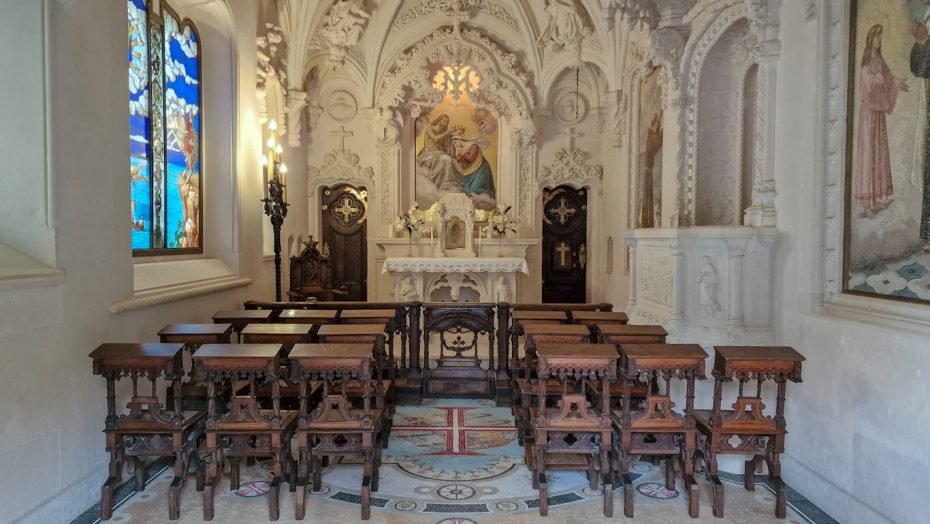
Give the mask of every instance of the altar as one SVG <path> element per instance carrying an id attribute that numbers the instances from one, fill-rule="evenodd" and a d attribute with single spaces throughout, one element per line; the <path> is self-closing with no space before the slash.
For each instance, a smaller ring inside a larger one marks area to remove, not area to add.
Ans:
<path id="1" fill-rule="evenodd" d="M 385 259 L 382 268 L 382 274 L 392 274 L 395 278 L 395 296 L 398 301 L 453 302 L 510 302 L 516 299 L 517 273 L 529 275 L 528 265 L 523 257 L 476 258 L 416 257 L 391 257 Z"/>
<path id="2" fill-rule="evenodd" d="M 382 277 L 394 277 L 379 279 L 379 299 L 393 301 L 454 302 L 511 302 L 521 300 L 520 282 L 531 274 L 526 257 L 528 247 L 539 244 L 537 239 L 510 238 L 506 235 L 492 235 L 487 221 L 494 222 L 493 213 L 476 212 L 471 199 L 460 193 L 446 194 L 430 211 L 409 210 L 406 216 L 416 215 L 416 231 L 396 228 L 399 236 L 374 240 L 377 269 Z"/>

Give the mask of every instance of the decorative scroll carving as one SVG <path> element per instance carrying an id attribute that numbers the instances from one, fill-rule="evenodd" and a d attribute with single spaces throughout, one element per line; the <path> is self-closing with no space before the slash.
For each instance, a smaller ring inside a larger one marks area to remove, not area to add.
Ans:
<path id="1" fill-rule="evenodd" d="M 390 31 L 396 32 L 413 21 L 424 16 L 436 13 L 450 11 L 454 2 L 458 2 L 462 9 L 469 12 L 479 12 L 494 17 L 515 31 L 519 31 L 518 22 L 509 9 L 500 4 L 487 0 L 421 0 L 420 2 L 409 7 L 396 17 Z"/>
<path id="2" fill-rule="evenodd" d="M 569 180 L 601 182 L 603 175 L 603 167 L 599 165 L 588 165 L 584 151 L 571 146 L 561 149 L 556 153 L 552 164 L 541 168 L 537 175 L 538 182 L 557 183 Z"/>
<path id="3" fill-rule="evenodd" d="M 348 149 L 337 149 L 324 155 L 324 164 L 321 169 L 311 166 L 309 168 L 308 196 L 314 197 L 318 187 L 344 182 L 354 184 L 370 185 L 374 178 L 374 170 L 370 167 L 361 167 L 360 162 L 360 156 Z"/>

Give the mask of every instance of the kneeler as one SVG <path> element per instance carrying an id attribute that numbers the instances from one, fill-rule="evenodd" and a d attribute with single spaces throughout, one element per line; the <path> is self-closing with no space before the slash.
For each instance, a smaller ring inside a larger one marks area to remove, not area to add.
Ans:
<path id="1" fill-rule="evenodd" d="M 108 520 L 112 517 L 113 493 L 121 481 L 124 463 L 128 461 L 134 466 L 136 491 L 143 491 L 145 486 L 146 458 L 174 457 L 174 477 L 169 488 L 168 505 L 169 520 L 180 518 L 180 491 L 189 466 L 196 469 L 198 491 L 203 489 L 203 470 L 197 455 L 197 447 L 203 436 L 205 412 L 201 411 L 182 411 L 180 387 L 183 370 L 183 343 L 131 344 L 106 343 L 99 346 L 89 355 L 93 360 L 94 373 L 105 377 L 107 382 L 107 415 L 105 423 L 106 449 L 110 453 L 109 476 L 101 489 L 101 520 Z M 115 383 L 126 375 L 132 380 L 132 398 L 127 406 L 128 413 L 117 416 L 115 404 Z M 173 410 L 167 410 L 157 397 L 157 380 L 162 377 L 171 382 L 175 393 Z M 139 378 L 148 379 L 151 387 L 148 395 L 139 393 Z"/>
<path id="2" fill-rule="evenodd" d="M 307 492 L 311 473 L 314 492 L 321 490 L 322 468 L 321 457 L 360 456 L 363 460 L 363 477 L 361 487 L 361 518 L 366 521 L 370 516 L 371 491 L 378 491 L 378 472 L 381 460 L 381 427 L 383 422 L 381 409 L 372 407 L 372 399 L 383 394 L 383 387 L 376 387 L 382 381 L 380 373 L 372 373 L 372 365 L 378 362 L 372 355 L 372 344 L 297 344 L 290 355 L 292 381 L 299 383 L 300 393 L 300 412 L 296 437 L 299 456 L 298 483 L 295 505 L 295 519 L 302 520 L 305 515 Z M 323 397 L 311 411 L 308 393 L 311 382 L 318 380 L 323 382 Z M 361 407 L 353 407 L 352 400 L 347 393 L 348 385 L 355 383 L 361 391 Z"/>

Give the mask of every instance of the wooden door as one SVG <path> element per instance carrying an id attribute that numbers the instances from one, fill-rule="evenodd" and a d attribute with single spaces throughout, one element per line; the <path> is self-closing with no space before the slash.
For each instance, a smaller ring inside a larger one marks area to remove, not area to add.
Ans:
<path id="1" fill-rule="evenodd" d="M 571 303 L 585 303 L 586 297 L 587 237 L 587 188 L 577 189 L 567 186 L 560 186 L 543 191 L 542 276 L 543 282 L 542 301 L 548 303 L 566 302 Z"/>
<path id="2" fill-rule="evenodd" d="M 321 188 L 322 236 L 322 249 L 324 255 L 329 255 L 333 273 L 334 289 L 344 289 L 348 294 L 346 300 L 363 301 L 367 300 L 367 190 L 363 187 L 357 188 L 347 184 L 342 184 L 331 188 L 325 187 Z"/>

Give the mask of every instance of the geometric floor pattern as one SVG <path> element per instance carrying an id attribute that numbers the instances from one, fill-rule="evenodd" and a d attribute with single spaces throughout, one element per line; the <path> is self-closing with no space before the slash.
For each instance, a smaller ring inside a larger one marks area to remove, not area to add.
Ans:
<path id="1" fill-rule="evenodd" d="M 372 494 L 372 522 L 449 524 L 546 522 L 551 523 L 602 522 L 602 492 L 590 490 L 583 471 L 554 471 L 549 473 L 550 513 L 544 520 L 538 516 L 539 500 L 528 470 L 523 463 L 523 448 L 518 445 L 509 408 L 497 408 L 490 400 L 425 400 L 421 406 L 398 406 L 389 446 L 384 452 L 379 491 Z M 685 498 L 676 490 L 664 489 L 664 468 L 647 462 L 636 462 L 631 466 L 636 490 L 636 520 L 643 522 L 783 522 L 793 524 L 833 521 L 814 508 L 790 504 L 787 520 L 773 518 L 774 495 L 760 483 L 755 492 L 746 492 L 741 486 L 726 484 L 726 518 L 717 520 L 711 513 L 710 485 L 699 475 L 701 491 L 701 519 L 689 519 Z M 359 520 L 359 490 L 362 474 L 360 464 L 332 463 L 324 472 L 322 490 L 308 497 L 306 522 L 355 522 Z M 262 462 L 242 470 L 240 490 L 232 492 L 224 480 L 215 497 L 215 522 L 267 522 L 268 462 Z M 114 511 L 113 522 L 167 522 L 167 491 L 171 477 L 170 469 L 156 476 L 144 492 L 135 494 Z M 182 491 L 180 522 L 202 522 L 202 500 L 190 482 Z M 293 496 L 284 484 L 280 498 L 282 522 L 293 522 Z M 614 490 L 615 519 L 625 519 L 622 515 L 622 489 Z M 100 512 L 90 510 L 84 519 L 80 522 L 92 522 Z"/>

